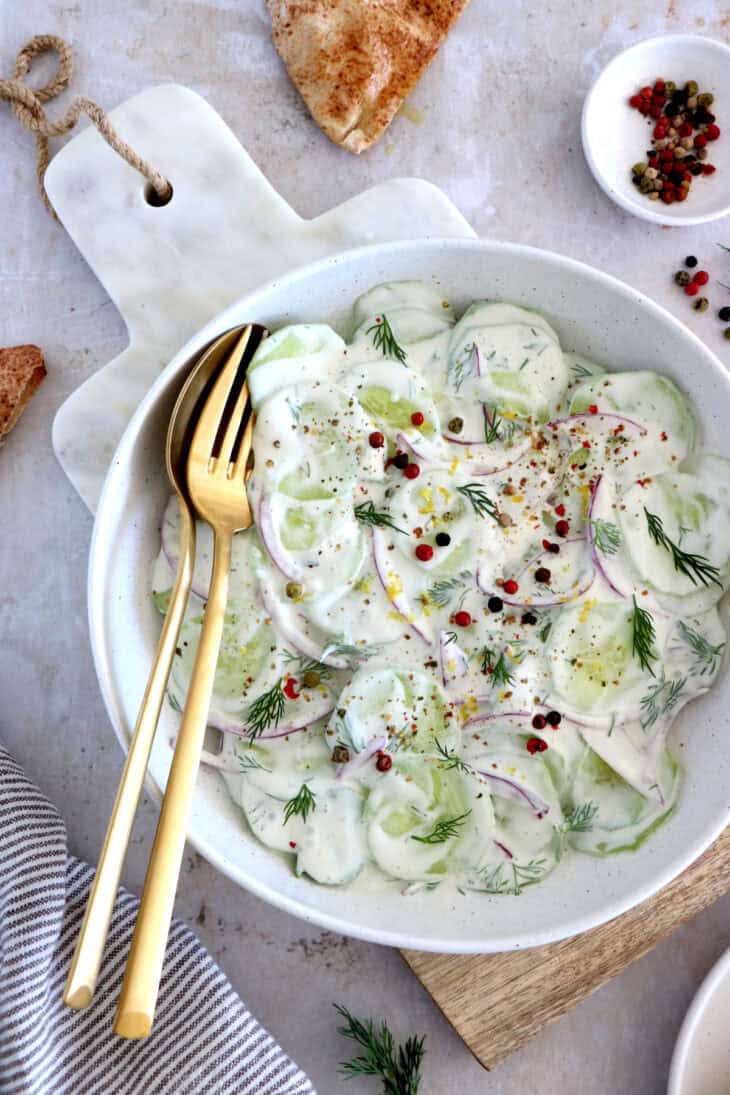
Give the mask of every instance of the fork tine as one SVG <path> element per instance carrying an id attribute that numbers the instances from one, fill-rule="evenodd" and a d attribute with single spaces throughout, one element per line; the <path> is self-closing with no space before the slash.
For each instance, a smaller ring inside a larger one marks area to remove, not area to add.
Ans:
<path id="1" fill-rule="evenodd" d="M 252 408 L 245 423 L 244 431 L 242 436 L 237 458 L 232 468 L 230 477 L 235 480 L 243 477 L 245 480 L 248 460 L 251 450 L 252 438 L 255 416 Z"/>
<path id="2" fill-rule="evenodd" d="M 198 449 L 212 456 L 213 451 L 231 391 L 235 383 L 241 361 L 251 334 L 252 327 L 248 325 L 242 331 L 240 336 L 223 367 L 208 398 L 205 402 L 195 429 L 190 449 Z"/>
<path id="3" fill-rule="evenodd" d="M 237 438 L 240 432 L 243 420 L 250 403 L 247 384 L 245 379 L 227 423 L 219 455 L 219 465 L 225 467 L 230 463 Z"/>

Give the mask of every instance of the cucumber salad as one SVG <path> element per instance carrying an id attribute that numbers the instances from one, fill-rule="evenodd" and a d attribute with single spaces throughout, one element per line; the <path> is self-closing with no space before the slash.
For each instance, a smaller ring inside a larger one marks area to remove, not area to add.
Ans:
<path id="1" fill-rule="evenodd" d="M 673 812 L 682 772 L 667 743 L 670 725 L 684 705 L 709 689 L 721 667 L 727 638 L 717 604 L 730 583 L 730 462 L 700 449 L 694 409 L 672 380 L 649 371 L 611 372 L 561 348 L 556 332 L 539 313 L 504 302 L 475 301 L 459 318 L 439 292 L 424 283 L 403 282 L 378 285 L 355 301 L 347 342 L 327 324 L 299 324 L 278 329 L 259 345 L 247 374 L 255 414 L 255 470 L 248 487 L 256 524 L 234 538 L 231 586 L 209 724 L 222 732 L 220 753 L 208 754 L 257 839 L 287 858 L 296 872 L 325 885 L 345 885 L 359 876 L 397 882 L 405 894 L 448 884 L 460 890 L 515 895 L 544 878 L 572 853 L 602 856 L 636 849 Z M 212 532 L 200 523 L 193 588 L 167 693 L 174 708 L 184 704 L 202 622 L 212 557 Z M 177 563 L 180 519 L 173 499 L 162 518 L 162 548 L 153 574 L 153 597 L 164 614 Z"/>

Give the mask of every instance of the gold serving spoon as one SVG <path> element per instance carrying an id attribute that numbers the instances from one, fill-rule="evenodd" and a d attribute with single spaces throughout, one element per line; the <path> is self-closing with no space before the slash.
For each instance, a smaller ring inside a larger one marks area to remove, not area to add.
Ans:
<path id="1" fill-rule="evenodd" d="M 93 998 L 118 888 L 121 872 L 137 807 L 191 585 L 195 558 L 195 524 L 187 489 L 186 462 L 190 440 L 200 412 L 204 394 L 246 329 L 238 327 L 217 338 L 205 351 L 192 369 L 179 394 L 172 413 L 166 438 L 166 461 L 167 473 L 178 500 L 181 519 L 179 558 L 176 577 L 151 670 L 122 774 L 64 992 L 64 1003 L 75 1009 L 85 1008 Z"/>
<path id="2" fill-rule="evenodd" d="M 127 1038 L 146 1037 L 151 1032 L 185 841 L 187 821 L 202 751 L 224 623 L 234 533 L 247 528 L 253 523 L 245 485 L 249 473 L 254 416 L 241 362 L 252 334 L 249 326 L 242 332 L 203 406 L 191 443 L 187 463 L 187 489 L 194 511 L 214 529 L 213 568 L 197 653 L 149 863 L 115 1020 L 115 1033 Z"/>

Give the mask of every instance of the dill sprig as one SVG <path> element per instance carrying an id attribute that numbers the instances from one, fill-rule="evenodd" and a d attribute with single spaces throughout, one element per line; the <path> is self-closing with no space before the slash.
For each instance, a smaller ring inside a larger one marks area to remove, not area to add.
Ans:
<path id="1" fill-rule="evenodd" d="M 635 595 L 633 595 L 632 634 L 632 654 L 637 657 L 642 668 L 648 671 L 651 675 L 655 676 L 651 663 L 658 657 L 654 644 L 656 636 L 653 619 L 650 613 L 640 607 L 637 603 Z"/>
<path id="2" fill-rule="evenodd" d="M 446 842 L 448 840 L 456 837 L 465 823 L 466 818 L 470 815 L 471 810 L 467 810 L 464 814 L 451 818 L 444 818 L 435 823 L 433 828 L 429 833 L 424 836 L 412 836 L 411 839 L 420 843 L 432 845 Z"/>
<path id="3" fill-rule="evenodd" d="M 576 378 L 582 379 L 590 377 L 593 375 L 585 366 L 578 362 L 574 362 L 571 367 L 573 373 Z"/>
<path id="4" fill-rule="evenodd" d="M 461 356 L 450 358 L 447 365 L 447 374 L 457 392 L 465 380 L 479 371 L 478 367 L 479 361 L 479 349 L 475 342 L 463 348 Z"/>
<path id="5" fill-rule="evenodd" d="M 283 655 L 284 662 L 288 665 L 292 667 L 292 671 L 300 675 L 313 671 L 317 672 L 320 676 L 321 680 L 328 680 L 332 678 L 332 671 L 331 667 L 321 662 L 300 654 L 294 654 L 287 650 Z"/>
<path id="6" fill-rule="evenodd" d="M 593 542 L 596 549 L 605 555 L 614 555 L 618 550 L 621 543 L 621 534 L 617 525 L 611 522 L 601 519 L 588 521 L 593 531 Z"/>
<path id="7" fill-rule="evenodd" d="M 283 690 L 281 677 L 271 688 L 259 696 L 253 701 L 248 709 L 245 725 L 250 739 L 252 742 L 270 726 L 277 726 L 285 710 L 286 700 Z"/>
<path id="8" fill-rule="evenodd" d="M 594 802 L 587 802 L 575 806 L 565 817 L 560 830 L 565 833 L 570 832 L 588 832 L 592 830 L 593 826 L 593 822 L 599 808 Z"/>
<path id="9" fill-rule="evenodd" d="M 484 884 L 479 891 L 489 894 L 510 894 L 514 896 L 520 896 L 524 888 L 541 880 L 545 873 L 546 859 L 542 858 L 538 860 L 531 860 L 525 864 L 520 864 L 512 860 L 507 863 L 502 862 L 491 868 L 484 868 L 482 873 Z"/>
<path id="10" fill-rule="evenodd" d="M 376 510 L 372 500 L 368 500 L 355 505 L 354 510 L 354 514 L 357 520 L 364 524 L 380 527 L 387 527 L 405 535 L 409 535 L 407 531 L 396 526 L 391 516 L 386 512 Z"/>
<path id="11" fill-rule="evenodd" d="M 347 1079 L 359 1076 L 375 1076 L 383 1083 L 382 1095 L 417 1095 L 421 1079 L 420 1071 L 424 1053 L 425 1037 L 410 1036 L 403 1044 L 396 1045 L 392 1034 L 384 1022 L 377 1024 L 371 1019 L 361 1020 L 353 1016 L 345 1006 L 334 1004 L 336 1009 L 347 1025 L 338 1027 L 338 1033 L 354 1041 L 365 1052 L 340 1066 L 342 1073 Z"/>
<path id="12" fill-rule="evenodd" d="M 375 323 L 366 330 L 367 335 L 373 333 L 373 346 L 382 352 L 383 356 L 392 358 L 404 364 L 406 360 L 406 353 L 397 341 L 386 315 L 377 316 Z"/>
<path id="13" fill-rule="evenodd" d="M 253 753 L 247 753 L 238 758 L 241 771 L 258 770 L 270 773 L 272 770 L 264 765 L 258 760 Z"/>
<path id="14" fill-rule="evenodd" d="M 648 730 L 656 723 L 658 719 L 667 715 L 674 709 L 683 693 L 687 681 L 687 677 L 679 677 L 667 680 L 663 670 L 661 676 L 650 687 L 648 692 L 642 699 L 640 705 L 643 713 L 640 721 L 643 729 Z"/>
<path id="15" fill-rule="evenodd" d="M 449 578 L 439 579 L 426 589 L 422 598 L 431 604 L 441 608 L 446 607 L 452 600 L 455 594 L 460 590 L 464 590 L 472 575 L 470 571 L 466 570 Z"/>
<path id="16" fill-rule="evenodd" d="M 695 586 L 699 582 L 708 587 L 712 582 L 722 588 L 718 568 L 708 562 L 706 557 L 684 551 L 679 545 L 666 535 L 661 518 L 651 513 L 644 507 L 645 514 L 649 533 L 655 543 L 670 552 L 675 569 L 689 578 Z"/>
<path id="17" fill-rule="evenodd" d="M 690 670 L 692 676 L 714 675 L 717 668 L 717 662 L 722 655 L 726 645 L 724 642 L 715 646 L 699 633 L 680 620 L 677 625 L 683 639 L 693 652 L 695 656 L 695 660 Z"/>
<path id="18" fill-rule="evenodd" d="M 552 628 L 552 622 L 550 619 L 542 628 L 539 632 L 539 637 L 543 643 L 546 643 Z"/>
<path id="19" fill-rule="evenodd" d="M 445 762 L 445 769 L 450 770 L 454 769 L 467 774 L 473 772 L 473 768 L 459 756 L 455 751 L 450 751 L 447 747 L 441 746 L 443 745 L 435 738 L 436 750 Z"/>
<path id="20" fill-rule="evenodd" d="M 284 819 L 283 824 L 287 824 L 291 817 L 296 816 L 300 816 L 305 823 L 309 814 L 316 809 L 316 796 L 304 782 L 296 795 L 285 804 L 284 811 Z"/>
<path id="21" fill-rule="evenodd" d="M 501 440 L 500 428 L 502 424 L 503 419 L 498 415 L 496 406 L 485 405 L 484 412 L 484 435 L 486 444 L 492 444 L 497 441 Z"/>
<path id="22" fill-rule="evenodd" d="M 500 652 L 498 659 L 494 661 L 494 652 L 486 646 L 481 651 L 481 669 L 484 674 L 490 675 L 492 687 L 512 686 L 514 682 L 514 674 L 505 655 L 504 651 Z"/>
<path id="23" fill-rule="evenodd" d="M 322 651 L 321 656 L 322 659 L 333 656 L 349 658 L 353 660 L 365 660 L 373 656 L 378 653 L 380 648 L 376 645 L 372 644 L 359 644 L 347 642 L 344 638 L 341 640 L 334 640 L 327 645 Z"/>
<path id="24" fill-rule="evenodd" d="M 499 523 L 499 510 L 494 502 L 480 485 L 476 483 L 468 483 L 456 488 L 458 492 L 469 501 L 473 508 L 476 515 L 480 517 L 490 516 Z"/>

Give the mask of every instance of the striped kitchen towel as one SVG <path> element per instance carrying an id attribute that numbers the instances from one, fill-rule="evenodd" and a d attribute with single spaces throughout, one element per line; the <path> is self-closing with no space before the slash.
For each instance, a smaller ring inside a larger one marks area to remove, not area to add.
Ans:
<path id="1" fill-rule="evenodd" d="M 27 777 L 0 742 L 0 1092 L 40 1095 L 137 1095 L 223 1093 L 242 1095 L 313 1095 L 312 1084 L 254 1018 L 194 935 L 180 923 L 173 922 L 164 968 L 154 1032 L 145 1040 L 133 1042 L 117 1038 L 111 1030 L 138 901 L 121 891 L 116 907 L 97 990 L 91 1007 L 77 1013 L 63 1006 L 62 993 L 93 873 L 91 868 L 67 855 L 65 827 L 56 810 Z"/>

